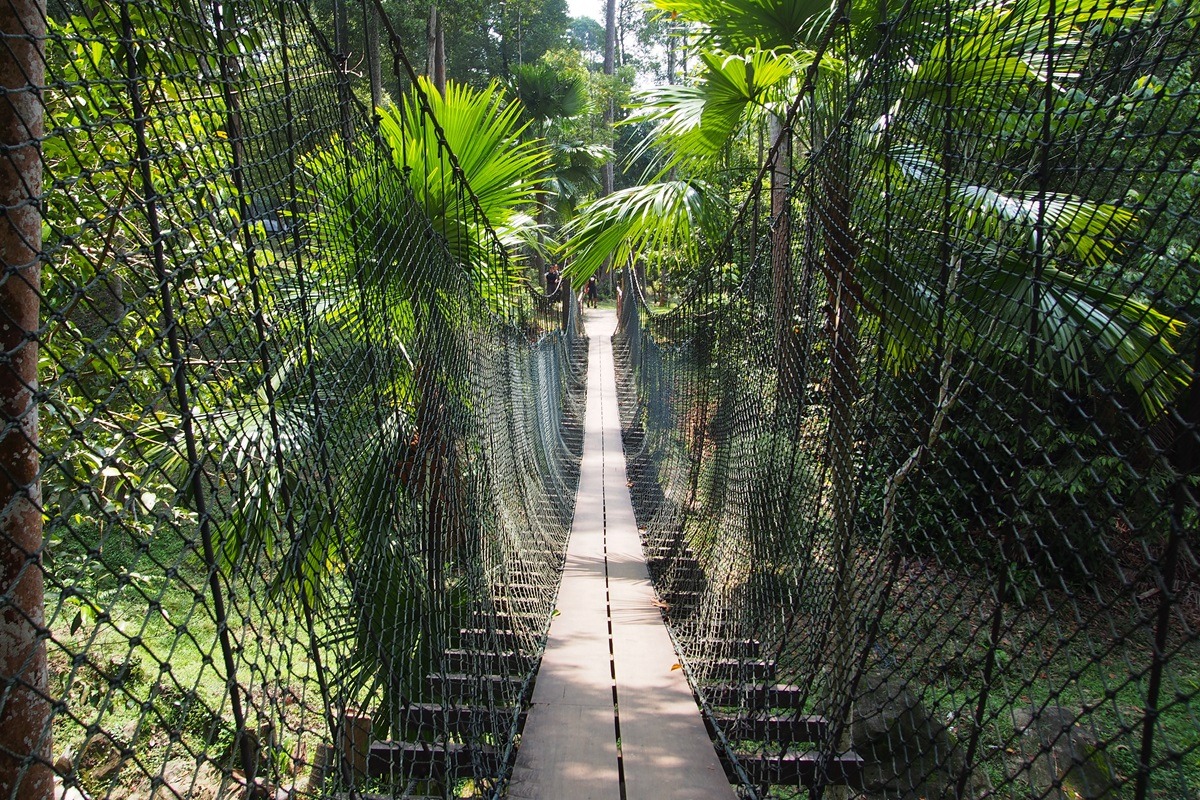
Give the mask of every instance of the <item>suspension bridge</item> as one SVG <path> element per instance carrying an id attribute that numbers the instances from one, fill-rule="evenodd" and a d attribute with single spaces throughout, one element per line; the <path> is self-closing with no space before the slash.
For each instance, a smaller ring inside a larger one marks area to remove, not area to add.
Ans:
<path id="1" fill-rule="evenodd" d="M 690 21 L 704 7 L 673 10 L 703 35 L 695 73 L 637 113 L 675 133 L 662 184 L 617 190 L 572 227 L 570 280 L 610 254 L 616 309 L 582 310 L 567 289 L 546 295 L 531 238 L 551 163 L 501 88 L 438 87 L 412 66 L 386 3 L 13 2 L 1 9 L 0 411 L 0 798 L 759 798 L 1192 800 L 1200 789 L 1200 568 L 1197 552 L 1199 201 L 1196 185 L 1200 24 L 1194 2 L 835 3 L 768 49 L 754 14 Z"/>

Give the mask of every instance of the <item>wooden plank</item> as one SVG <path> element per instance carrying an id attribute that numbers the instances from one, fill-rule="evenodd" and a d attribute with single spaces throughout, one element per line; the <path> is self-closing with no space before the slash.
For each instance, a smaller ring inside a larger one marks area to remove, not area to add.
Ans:
<path id="1" fill-rule="evenodd" d="M 480 648 L 487 649 L 494 648 L 519 651 L 523 649 L 522 640 L 511 628 L 496 628 L 490 629 L 485 628 L 464 628 L 459 630 L 460 642 L 464 648 Z M 530 642 L 534 637 L 526 637 Z"/>
<path id="2" fill-rule="evenodd" d="M 670 589 L 663 595 L 662 600 L 670 605 L 686 605 L 693 606 L 699 603 L 703 593 L 699 591 L 679 589 Z"/>
<path id="3" fill-rule="evenodd" d="M 540 613 L 535 614 L 499 612 L 489 614 L 477 611 L 472 617 L 471 624 L 481 628 L 490 626 L 515 630 L 529 634 L 540 635 L 545 629 L 549 615 Z"/>
<path id="4" fill-rule="evenodd" d="M 434 673 L 427 678 L 434 693 L 453 698 L 484 696 L 512 698 L 512 702 L 524 701 L 521 693 L 523 678 L 515 676 L 494 674 L 484 675 L 475 675 L 460 673 Z"/>
<path id="5" fill-rule="evenodd" d="M 473 772 L 475 763 L 482 762 L 483 772 L 493 774 L 499 771 L 495 749 L 487 745 L 468 745 L 456 743 L 413 743 L 385 741 L 371 743 L 368 761 L 368 776 L 381 777 L 396 775 L 412 780 L 444 779 L 447 775 L 458 775 Z"/>
<path id="6" fill-rule="evenodd" d="M 620 728 L 627 797 L 672 800 L 699 800 L 703 798 L 730 798 L 734 796 L 682 669 L 675 668 L 679 660 L 658 608 L 628 490 L 625 459 L 621 456 L 621 442 L 615 386 L 603 394 L 605 451 L 617 455 L 605 461 L 608 573 Z M 606 376 L 611 380 L 611 349 L 604 350 Z M 610 329 L 600 333 L 608 341 Z"/>
<path id="7" fill-rule="evenodd" d="M 776 663 L 772 660 L 755 660 L 724 658 L 712 658 L 706 661 L 696 661 L 693 666 L 695 671 L 709 680 L 742 682 L 757 681 L 769 681 L 774 679 L 776 672 Z"/>
<path id="8" fill-rule="evenodd" d="M 754 659 L 760 657 L 762 646 L 760 640 L 747 638 L 735 639 L 721 639 L 709 637 L 704 639 L 687 641 L 685 648 L 687 651 L 706 655 L 712 658 Z"/>
<path id="9" fill-rule="evenodd" d="M 702 694 L 712 706 L 725 707 L 733 707 L 799 709 L 811 698 L 798 687 L 789 685 L 777 685 L 771 686 L 748 684 L 715 684 L 702 687 Z"/>
<path id="10" fill-rule="evenodd" d="M 651 572 L 673 570 L 677 572 L 685 572 L 699 576 L 704 575 L 699 561 L 695 557 L 687 556 L 678 557 L 664 556 L 652 556 L 647 559 L 647 563 Z"/>
<path id="11" fill-rule="evenodd" d="M 603 558 L 604 537 L 603 470 L 605 455 L 599 426 L 601 378 L 597 370 L 599 341 L 593 336 L 589 355 L 588 402 L 576 507 L 556 604 L 558 613 L 551 621 L 527 719 L 507 795 L 515 800 L 543 800 L 565 798 L 616 800 L 620 793 L 613 706 L 611 664 L 608 641 L 607 586 Z"/>
<path id="12" fill-rule="evenodd" d="M 447 706 L 435 704 L 412 704 L 404 709 L 402 716 L 406 724 L 433 730 L 464 734 L 476 731 L 486 731 L 499 724 L 506 733 L 515 714 L 519 716 L 519 724 L 524 724 L 526 712 L 522 711 L 518 714 L 515 707 L 498 707 L 494 709 L 483 707 L 459 706 Z"/>
<path id="13" fill-rule="evenodd" d="M 447 672 L 453 673 L 482 671 L 492 674 L 503 674 L 523 676 L 533 668 L 536 660 L 532 657 L 518 652 L 506 651 L 468 650 L 455 648 L 446 651 L 443 663 Z"/>
<path id="14" fill-rule="evenodd" d="M 655 601 L 629 497 L 620 433 L 610 339 L 616 317 L 610 312 L 588 312 L 590 347 L 586 422 L 579 492 L 561 587 L 549 633 L 508 795 L 516 800 L 560 798 L 601 798 L 615 800 L 622 795 L 617 776 L 616 727 L 613 704 L 614 676 L 618 702 L 626 796 L 632 799 L 697 800 L 734 797 L 682 670 L 672 669 L 677 657 Z"/>
<path id="15" fill-rule="evenodd" d="M 756 785 L 773 785 L 814 787 L 819 781 L 821 785 L 847 785 L 859 789 L 864 760 L 851 750 L 837 757 L 825 759 L 816 750 L 775 756 L 765 756 L 757 754 L 738 754 L 738 763 Z"/>
<path id="16" fill-rule="evenodd" d="M 822 716 L 801 714 L 796 716 L 760 715 L 748 716 L 725 712 L 715 712 L 710 716 L 730 740 L 759 741 L 768 741 L 780 744 L 809 743 L 820 742 L 826 734 L 828 726 L 826 718 Z"/>
<path id="17" fill-rule="evenodd" d="M 608 706 L 591 706 L 563 702 L 534 704 L 530 709 L 507 794 L 509 800 L 550 800 L 554 798 L 589 800 L 619 800 L 620 794 L 611 696 Z"/>

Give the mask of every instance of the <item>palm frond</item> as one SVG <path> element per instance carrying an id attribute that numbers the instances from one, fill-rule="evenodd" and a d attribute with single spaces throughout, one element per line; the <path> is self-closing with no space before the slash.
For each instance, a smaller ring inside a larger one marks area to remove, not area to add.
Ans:
<path id="1" fill-rule="evenodd" d="M 396 165 L 407 171 L 417 203 L 444 237 L 455 259 L 471 269 L 485 267 L 490 259 L 478 237 L 480 224 L 504 225 L 506 217 L 531 202 L 548 166 L 548 154 L 538 141 L 522 141 L 520 135 L 527 126 L 519 121 L 520 107 L 503 104 L 503 94 L 496 83 L 479 90 L 451 82 L 444 97 L 422 79 L 422 86 L 433 113 L 485 219 L 476 221 L 474 208 L 463 197 L 437 134 L 422 112 L 421 101 L 415 92 L 406 97 L 401 107 L 381 108 L 380 132 L 391 149 Z"/>
<path id="2" fill-rule="evenodd" d="M 820 33 L 819 21 L 827 19 L 829 10 L 834 4 L 825 0 L 655 0 L 655 5 L 660 9 L 683 21 L 698 23 L 703 27 L 701 38 L 702 42 L 725 50 L 739 52 L 752 47 L 776 48 L 798 46 L 815 41 Z"/>
<path id="3" fill-rule="evenodd" d="M 568 243 L 564 252 L 569 263 L 567 272 L 574 284 L 580 285 L 600 268 L 608 257 L 620 263 L 647 250 L 670 249 L 694 260 L 698 255 L 701 243 L 718 231 L 724 202 L 713 187 L 700 181 L 677 180 L 631 187 L 601 198 L 586 206 L 563 230 L 563 237 Z"/>
<path id="4" fill-rule="evenodd" d="M 571 118 L 586 113 L 588 106 L 587 85 L 581 76 L 562 72 L 549 64 L 539 62 L 520 65 L 513 69 L 512 90 L 528 118 L 542 125 L 554 120 Z"/>
<path id="5" fill-rule="evenodd" d="M 639 95 L 628 123 L 653 122 L 654 133 L 630 158 L 637 158 L 652 146 L 671 153 L 662 167 L 662 175 L 673 168 L 709 162 L 752 122 L 756 113 L 775 113 L 790 100 L 793 80 L 812 62 L 815 55 L 807 51 L 773 51 L 751 48 L 740 54 L 712 51 L 702 52 L 699 82 L 690 85 L 657 87 Z"/>
<path id="6" fill-rule="evenodd" d="M 1150 420 L 1158 416 L 1190 382 L 1190 371 L 1175 349 L 1184 331 L 1184 323 L 1160 311 L 1145 300 L 1053 266 L 1044 267 L 1037 283 L 1030 269 L 1017 254 L 1010 251 L 965 273 L 961 288 L 964 303 L 976 315 L 985 315 L 1002 323 L 987 344 L 1002 356 L 1023 360 L 1028 356 L 1030 330 L 1037 331 L 1034 347 L 1039 373 L 1074 391 L 1081 391 L 1088 374 L 1107 374 L 1113 386 L 1130 388 Z"/>
<path id="7" fill-rule="evenodd" d="M 1113 204 L 1090 201 L 1070 194 L 1011 191 L 966 182 L 948 175 L 921 147 L 896 148 L 890 156 L 901 178 L 898 196 L 918 203 L 931 200 L 940 203 L 941 191 L 929 192 L 930 185 L 949 190 L 953 222 L 964 239 L 980 238 L 993 242 L 1008 242 L 1016 247 L 1027 247 L 1032 253 L 1043 249 L 1075 263 L 1097 268 L 1119 256 L 1122 239 L 1136 222 L 1136 215 L 1128 209 Z M 1047 241 L 1038 243 L 1039 232 Z"/>

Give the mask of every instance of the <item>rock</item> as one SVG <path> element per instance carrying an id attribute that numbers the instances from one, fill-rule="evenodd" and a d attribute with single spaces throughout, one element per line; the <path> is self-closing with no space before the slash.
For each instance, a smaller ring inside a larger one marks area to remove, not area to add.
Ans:
<path id="1" fill-rule="evenodd" d="M 53 780 L 54 786 L 54 796 L 55 800 L 91 800 L 91 798 L 79 788 L 74 785 L 65 785 L 61 776 L 55 776 Z"/>
<path id="2" fill-rule="evenodd" d="M 210 761 L 198 761 L 191 759 L 174 759 L 164 765 L 161 774 L 162 782 L 151 796 L 152 800 L 178 800 L 184 798 L 191 800 L 216 800 L 223 778 Z"/>
<path id="3" fill-rule="evenodd" d="M 1048 800 L 1114 800 L 1120 794 L 1114 771 L 1106 753 L 1097 745 L 1100 738 L 1077 712 L 1056 705 L 1043 708 L 1026 708 L 1013 711 L 1014 729 L 1018 735 L 1022 761 L 1018 767 L 1024 774 L 1033 795 Z"/>
<path id="4" fill-rule="evenodd" d="M 855 700 L 850 745 L 864 760 L 864 789 L 866 793 L 907 800 L 941 800 L 955 797 L 958 783 L 965 769 L 964 757 L 947 727 L 926 710 L 910 684 L 897 678 L 874 673 L 864 679 L 860 696 Z M 969 783 L 966 795 L 970 797 L 978 794 L 973 783 Z"/>
<path id="5" fill-rule="evenodd" d="M 126 762 L 121 753 L 121 749 L 108 735 L 102 733 L 91 736 L 81 749 L 76 763 L 80 774 L 84 776 L 89 784 L 102 784 L 115 779 Z"/>

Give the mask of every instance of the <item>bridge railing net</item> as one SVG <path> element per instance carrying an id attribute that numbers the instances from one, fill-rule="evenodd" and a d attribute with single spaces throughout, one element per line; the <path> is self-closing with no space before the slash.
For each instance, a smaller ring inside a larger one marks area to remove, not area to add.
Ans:
<path id="1" fill-rule="evenodd" d="M 825 34 L 821 69 L 808 74 L 766 163 L 728 193 L 742 213 L 724 241 L 711 241 L 695 284 L 671 311 L 659 312 L 629 275 L 617 346 L 624 373 L 622 411 L 634 500 L 657 587 L 691 679 L 711 713 L 747 796 L 793 796 L 800 781 L 824 787 L 849 781 L 871 797 L 1193 797 L 1200 791 L 1200 573 L 1197 546 L 1197 305 L 1200 269 L 1196 135 L 1200 128 L 1200 21 L 1194 3 L 855 3 Z M 803 751 L 817 754 L 809 779 L 798 778 Z"/>
<path id="2" fill-rule="evenodd" d="M 44 14 L 31 3 L 6 33 L 10 55 L 28 57 L 6 96 L 18 119 L 6 123 L 5 335 L 6 469 L 3 683 L 0 687 L 0 795 L 15 799 L 50 797 L 50 780 L 90 798 L 241 796 L 251 783 L 257 796 L 344 796 L 351 787 L 380 796 L 481 796 L 499 787 L 512 754 L 519 709 L 547 626 L 573 504 L 580 448 L 579 338 L 561 333 L 560 313 L 531 288 L 487 221 L 405 60 L 382 33 L 385 88 L 357 70 L 367 5 L 187 1 L 173 4 L 51 2 Z M 389 90 L 403 111 L 372 109 L 371 88 Z M 36 356 L 37 378 L 19 371 Z"/>

